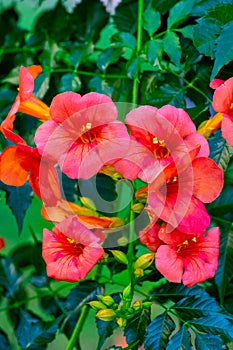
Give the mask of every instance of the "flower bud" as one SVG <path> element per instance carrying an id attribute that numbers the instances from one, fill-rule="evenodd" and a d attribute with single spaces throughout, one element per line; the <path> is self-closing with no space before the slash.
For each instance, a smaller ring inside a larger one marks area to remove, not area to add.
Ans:
<path id="1" fill-rule="evenodd" d="M 117 321 L 118 326 L 121 327 L 121 328 L 126 326 L 127 322 L 127 320 L 122 318 L 119 318 Z"/>
<path id="2" fill-rule="evenodd" d="M 131 210 L 136 213 L 139 214 L 143 211 L 144 207 L 145 206 L 141 203 L 136 203 L 131 206 Z"/>
<path id="3" fill-rule="evenodd" d="M 108 322 L 114 320 L 116 318 L 116 314 L 114 310 L 110 309 L 102 309 L 104 310 L 99 310 L 96 315 L 96 317 L 103 321 Z"/>
<path id="4" fill-rule="evenodd" d="M 138 301 L 134 302 L 132 306 L 135 311 L 138 311 L 142 309 L 142 302 L 141 301 Z"/>
<path id="5" fill-rule="evenodd" d="M 146 253 L 148 254 L 144 254 L 138 258 L 134 264 L 134 268 L 137 269 L 139 268 L 144 269 L 148 268 L 152 263 L 153 263 L 155 254 L 153 253 Z"/>
<path id="6" fill-rule="evenodd" d="M 140 268 L 138 268 L 134 270 L 134 273 L 135 277 L 139 278 L 143 276 L 144 276 L 144 270 Z"/>
<path id="7" fill-rule="evenodd" d="M 93 210 L 96 211 L 96 207 L 95 204 L 92 199 L 91 199 L 87 197 L 80 197 L 80 200 L 81 202 L 85 207 Z"/>
<path id="8" fill-rule="evenodd" d="M 145 202 L 147 201 L 148 193 L 148 186 L 146 186 L 148 185 L 144 186 L 140 188 L 135 192 L 135 196 L 136 200 L 142 201 Z"/>
<path id="9" fill-rule="evenodd" d="M 116 260 L 119 262 L 127 265 L 128 264 L 128 260 L 126 254 L 123 253 L 123 252 L 116 250 L 111 250 L 111 252 Z"/>
<path id="10" fill-rule="evenodd" d="M 123 299 L 126 299 L 130 297 L 131 295 L 131 285 L 128 285 L 123 291 Z"/>
<path id="11" fill-rule="evenodd" d="M 126 246 L 128 243 L 128 238 L 123 236 L 121 237 L 117 240 L 117 242 L 119 246 Z"/>
<path id="12" fill-rule="evenodd" d="M 102 302 L 98 301 L 91 301 L 90 303 L 89 301 L 89 306 L 90 304 L 91 308 L 97 311 L 102 309 L 106 309 L 106 304 L 105 306 Z"/>
<path id="13" fill-rule="evenodd" d="M 149 308 L 152 304 L 152 302 L 143 302 L 142 304 L 143 308 Z"/>
<path id="14" fill-rule="evenodd" d="M 105 305 L 110 306 L 114 304 L 115 303 L 114 299 L 110 296 L 104 296 L 102 299 L 102 301 Z"/>

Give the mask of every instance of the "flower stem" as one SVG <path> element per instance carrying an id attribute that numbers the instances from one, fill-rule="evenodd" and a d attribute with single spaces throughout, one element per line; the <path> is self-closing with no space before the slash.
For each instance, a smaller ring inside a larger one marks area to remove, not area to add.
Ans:
<path id="1" fill-rule="evenodd" d="M 136 57 L 138 58 L 141 52 L 143 39 L 143 22 L 144 4 L 144 0 L 139 0 L 138 3 L 138 14 L 137 33 L 137 46 Z M 133 82 L 133 86 L 132 101 L 133 105 L 137 105 L 138 103 L 139 82 L 139 78 L 138 75 L 134 78 Z"/>
<path id="2" fill-rule="evenodd" d="M 84 305 L 81 312 L 80 316 L 76 325 L 73 332 L 71 337 L 66 348 L 66 350 L 73 350 L 73 349 L 76 344 L 77 339 L 82 329 L 83 325 L 85 321 L 89 311 L 89 307 L 86 305 Z"/>
<path id="3" fill-rule="evenodd" d="M 131 291 L 129 300 L 127 306 L 130 307 L 131 302 L 133 298 L 135 282 L 134 271 L 133 265 L 134 247 L 133 243 L 135 239 L 134 222 L 135 215 L 133 211 L 131 209 L 130 213 L 130 217 L 129 230 L 130 230 L 129 235 L 129 243 L 127 255 L 128 261 L 128 268 L 130 279 Z"/>

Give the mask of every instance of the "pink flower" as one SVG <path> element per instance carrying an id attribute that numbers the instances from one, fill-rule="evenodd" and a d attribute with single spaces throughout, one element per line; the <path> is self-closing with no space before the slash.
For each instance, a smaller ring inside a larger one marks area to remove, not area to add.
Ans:
<path id="1" fill-rule="evenodd" d="M 84 279 L 91 269 L 95 266 L 99 259 L 103 256 L 104 250 L 99 244 L 101 239 L 96 235 L 80 223 L 77 220 L 75 216 L 73 216 L 56 225 L 51 232 L 44 228 L 43 238 L 42 254 L 47 266 L 47 272 L 48 276 L 57 280 L 62 280 L 70 282 L 75 282 L 81 279 Z"/>
<path id="2" fill-rule="evenodd" d="M 209 203 L 216 199 L 223 187 L 223 172 L 213 160 L 204 157 L 196 158 L 195 153 L 191 152 L 189 158 L 186 156 L 178 162 L 169 164 L 149 186 L 148 202 L 155 212 L 158 217 L 168 224 L 169 231 L 175 228 L 183 232 L 192 233 L 204 232 L 210 223 L 210 218 L 203 203 Z"/>
<path id="3" fill-rule="evenodd" d="M 19 92 L 6 118 L 2 123 L 0 128 L 4 134 L 4 129 L 13 130 L 13 124 L 16 112 L 21 112 L 35 117 L 43 121 L 50 119 L 49 111 L 49 107 L 43 102 L 39 99 L 32 95 L 34 88 L 34 79 L 40 74 L 42 70 L 41 66 L 33 65 L 27 68 L 22 66 L 20 67 L 19 84 Z"/>
<path id="4" fill-rule="evenodd" d="M 58 163 L 62 171 L 68 176 L 72 178 L 83 178 L 88 179 L 94 175 L 107 163 L 123 155 L 128 148 L 129 138 L 126 127 L 120 122 L 116 121 L 117 115 L 117 110 L 111 99 L 104 95 L 96 93 L 88 93 L 82 97 L 78 94 L 71 92 L 66 92 L 56 96 L 51 103 L 50 113 L 53 120 L 43 123 L 38 129 L 35 136 L 35 141 L 40 152 L 44 156 L 48 157 Z"/>
<path id="5" fill-rule="evenodd" d="M 176 230 L 166 234 L 166 230 L 163 226 L 159 232 L 158 236 L 163 242 L 159 247 L 156 253 L 155 262 L 156 267 L 161 274 L 169 281 L 179 283 L 182 281 L 184 285 L 190 287 L 195 284 L 204 281 L 209 278 L 213 277 L 218 266 L 219 244 L 220 235 L 219 228 L 217 227 L 212 228 L 204 234 L 200 233 L 189 235 L 183 233 Z"/>
<path id="6" fill-rule="evenodd" d="M 196 132 L 196 127 L 188 115 L 184 110 L 168 105 L 159 109 L 149 106 L 143 106 L 130 111 L 126 117 L 126 123 L 131 133 L 131 144 L 125 157 L 113 163 L 115 168 L 125 177 L 131 179 L 138 177 L 147 182 L 152 182 L 162 167 L 167 165 L 182 153 L 187 153 L 198 145 L 200 145 L 200 151 L 198 156 L 208 156 L 209 152 L 208 144 L 204 137 Z"/>
<path id="7" fill-rule="evenodd" d="M 215 91 L 213 97 L 213 102 L 212 104 L 214 109 L 217 113 L 205 123 L 200 125 L 201 127 L 198 132 L 208 137 L 217 129 L 221 128 L 222 132 L 222 135 L 231 146 L 233 146 L 233 77 L 225 81 L 218 79 L 214 79 L 209 86 L 216 90 Z"/>

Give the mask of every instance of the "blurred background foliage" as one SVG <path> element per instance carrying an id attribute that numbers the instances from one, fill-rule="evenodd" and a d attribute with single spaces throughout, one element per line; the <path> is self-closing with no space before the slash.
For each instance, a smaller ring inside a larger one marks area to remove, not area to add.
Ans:
<path id="1" fill-rule="evenodd" d="M 107 94 L 116 102 L 147 104 L 158 107 L 169 104 L 186 109 L 197 127 L 212 115 L 211 101 L 213 92 L 208 85 L 215 76 L 224 80 L 232 76 L 233 60 L 233 5 L 231 0 L 167 0 L 145 0 L 142 21 L 138 22 L 138 1 L 90 0 L 0 0 L 0 121 L 5 118 L 17 94 L 19 67 L 35 64 L 42 64 L 43 72 L 36 81 L 35 95 L 49 104 L 57 93 L 70 90 L 84 94 L 91 91 Z M 105 293 L 116 293 L 122 290 L 122 281 L 127 285 L 127 275 L 115 263 L 104 266 L 104 277 L 97 282 L 87 281 L 77 284 L 50 281 L 46 276 L 44 263 L 41 257 L 41 247 L 42 231 L 44 227 L 52 227 L 40 216 L 41 202 L 33 196 L 29 185 L 18 188 L 1 185 L 0 217 L 1 227 L 0 236 L 4 237 L 6 246 L 2 252 L 0 266 L 1 315 L 0 334 L 0 349 L 64 349 L 73 330 L 84 300 L 89 302 L 97 294 L 103 293 L 103 282 L 105 286 Z M 175 290 L 169 300 L 174 304 L 179 300 L 197 295 L 197 299 L 193 305 L 190 298 L 186 309 L 193 310 L 193 314 L 182 315 L 184 322 L 205 315 L 207 319 L 199 330 L 208 333 L 208 337 L 197 337 L 196 343 L 197 349 L 221 349 L 224 342 L 231 350 L 233 309 L 232 297 L 233 277 L 233 239 L 232 232 L 233 206 L 232 151 L 221 137 L 221 132 L 217 132 L 210 140 L 211 156 L 225 171 L 225 186 L 219 198 L 208 207 L 214 225 L 220 225 L 222 237 L 220 261 L 215 280 L 202 284 L 212 297 L 201 294 L 204 288 Z M 120 334 L 110 338 L 117 325 L 98 322 L 95 329 L 94 311 L 90 310 L 89 315 L 77 348 L 88 349 L 121 349 Z M 27 116 L 16 118 L 15 129 L 31 146 L 38 121 Z M 146 341 L 146 349 L 178 349 L 183 343 L 190 349 L 184 324 L 181 336 L 169 342 L 168 337 L 163 337 L 164 343 L 154 348 Z M 213 296 L 225 309 L 218 309 L 214 303 L 211 307 L 222 315 L 228 313 L 228 320 L 221 316 L 222 327 L 213 325 L 205 308 L 205 297 L 213 303 Z M 131 323 L 125 333 L 127 340 L 141 344 L 145 335 L 135 331 L 135 324 Z M 158 319 L 168 325 L 156 333 L 153 324 L 147 333 L 151 338 L 172 332 L 171 321 Z M 154 270 L 151 281 L 142 281 L 140 289 L 149 294 L 156 286 L 154 282 L 160 275 Z M 166 290 L 160 289 L 157 302 L 164 303 L 163 295 L 169 295 Z M 2 151 L 9 143 L 0 134 L 0 146 Z M 162 312 L 157 307 L 152 310 L 151 318 Z M 145 322 L 150 322 L 147 316 L 143 315 Z M 228 334 L 223 327 L 230 329 Z M 109 343 L 104 342 L 110 337 Z"/>

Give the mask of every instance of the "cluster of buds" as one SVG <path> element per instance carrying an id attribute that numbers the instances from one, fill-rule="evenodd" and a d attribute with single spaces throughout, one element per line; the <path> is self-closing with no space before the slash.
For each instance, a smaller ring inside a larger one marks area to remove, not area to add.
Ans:
<path id="1" fill-rule="evenodd" d="M 98 300 L 91 301 L 89 304 L 91 308 L 97 311 L 96 316 L 99 319 L 103 321 L 108 322 L 115 320 L 119 327 L 125 327 L 127 323 L 127 320 L 132 318 L 136 315 L 140 313 L 144 309 L 151 307 L 151 302 L 147 301 L 143 302 L 138 300 L 138 301 L 133 302 L 132 306 L 127 303 L 131 302 L 131 288 L 129 284 L 123 291 L 121 298 L 121 302 L 118 304 L 110 295 L 106 296 L 99 295 L 97 296 Z"/>

